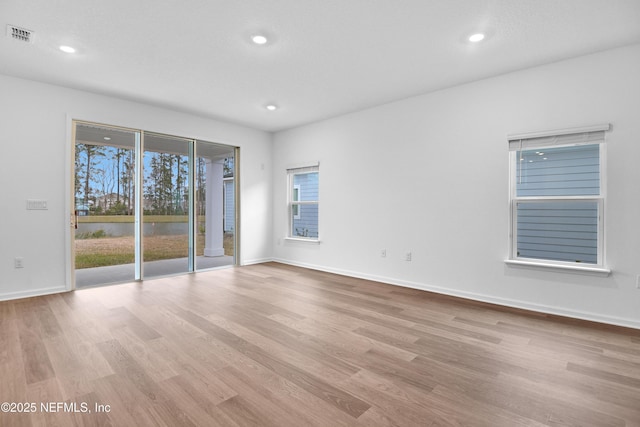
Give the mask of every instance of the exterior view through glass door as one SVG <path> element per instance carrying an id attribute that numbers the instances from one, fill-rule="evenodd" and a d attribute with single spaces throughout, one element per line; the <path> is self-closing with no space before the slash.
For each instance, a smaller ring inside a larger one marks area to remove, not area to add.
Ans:
<path id="1" fill-rule="evenodd" d="M 135 257 L 136 241 L 135 237 L 136 187 L 136 146 L 139 139 L 139 133 L 133 131 L 88 124 L 77 123 L 75 129 L 75 161 L 73 174 L 75 227 L 74 233 L 75 271 L 76 287 L 80 287 L 135 280 Z"/>
<path id="2" fill-rule="evenodd" d="M 73 207 L 75 215 L 73 238 L 75 284 L 76 288 L 124 282 L 231 265 L 235 265 L 236 243 L 236 148 L 223 145 L 148 132 L 74 121 L 74 134 Z"/>
<path id="3" fill-rule="evenodd" d="M 143 273 L 145 278 L 193 271 L 193 265 L 190 256 L 193 246 L 192 225 L 190 228 L 190 190 L 191 186 L 190 171 L 190 152 L 193 141 L 145 132 L 144 140 L 143 187 L 143 234 L 144 238 L 143 247 L 144 268 Z"/>
<path id="4" fill-rule="evenodd" d="M 236 196 L 235 151 L 233 147 L 197 141 L 196 146 L 195 196 L 196 204 L 196 241 L 197 251 L 196 266 L 198 270 L 233 264 L 236 253 Z"/>

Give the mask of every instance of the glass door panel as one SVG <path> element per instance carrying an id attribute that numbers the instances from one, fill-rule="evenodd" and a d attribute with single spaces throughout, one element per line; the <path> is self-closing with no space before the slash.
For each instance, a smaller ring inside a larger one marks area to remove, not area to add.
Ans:
<path id="1" fill-rule="evenodd" d="M 94 124 L 75 123 L 75 139 L 74 144 L 75 158 L 73 174 L 74 186 L 74 204 L 73 208 L 75 216 L 74 249 L 75 282 L 77 288 L 135 280 L 135 155 L 136 139 L 140 137 L 138 132 Z"/>
<path id="2" fill-rule="evenodd" d="M 196 247 L 196 269 L 201 270 L 225 266 L 234 265 L 236 235 L 235 186 L 235 149 L 231 147 L 197 140 L 196 145 L 195 171 Z"/>
<path id="3" fill-rule="evenodd" d="M 147 278 L 189 272 L 193 270 L 190 256 L 193 239 L 190 224 L 190 154 L 193 144 L 191 140 L 150 133 L 144 133 L 143 176 L 143 277 Z"/>

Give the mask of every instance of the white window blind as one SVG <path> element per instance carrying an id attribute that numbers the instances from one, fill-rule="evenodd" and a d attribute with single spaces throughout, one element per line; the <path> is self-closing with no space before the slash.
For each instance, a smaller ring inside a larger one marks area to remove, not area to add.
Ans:
<path id="1" fill-rule="evenodd" d="M 297 167 L 288 168 L 287 171 L 288 174 L 298 174 L 312 172 L 317 172 L 319 169 L 319 164 L 314 164 L 312 165 Z"/>
<path id="2" fill-rule="evenodd" d="M 567 145 L 590 144 L 596 144 L 605 142 L 605 129 L 600 130 L 570 133 L 558 135 L 536 136 L 526 137 L 528 134 L 509 136 L 509 151 L 517 151 L 526 150 L 533 147 L 540 148 Z M 608 125 L 606 125 L 608 130 Z"/>

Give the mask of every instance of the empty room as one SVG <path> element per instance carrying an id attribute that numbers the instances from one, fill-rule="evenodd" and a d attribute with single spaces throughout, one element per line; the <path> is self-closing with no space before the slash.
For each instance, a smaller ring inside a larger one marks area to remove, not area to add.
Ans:
<path id="1" fill-rule="evenodd" d="M 0 244 L 0 426 L 328 426 L 640 426 L 640 0 L 372 0 L 48 1 L 4 0 L 0 2 L 0 144 L 2 148 Z"/>

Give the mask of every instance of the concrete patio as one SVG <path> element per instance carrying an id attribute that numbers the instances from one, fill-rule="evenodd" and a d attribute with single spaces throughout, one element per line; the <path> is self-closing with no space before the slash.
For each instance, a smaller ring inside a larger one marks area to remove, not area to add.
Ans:
<path id="1" fill-rule="evenodd" d="M 135 272 L 134 264 L 124 264 L 112 266 L 99 267 L 76 270 L 76 289 L 133 281 Z M 144 275 L 146 279 L 177 274 L 186 273 L 188 269 L 188 258 L 177 258 L 173 259 L 147 262 L 143 263 Z M 212 257 L 198 256 L 196 259 L 196 270 L 204 270 L 228 266 L 234 265 L 234 256 L 222 256 Z"/>

